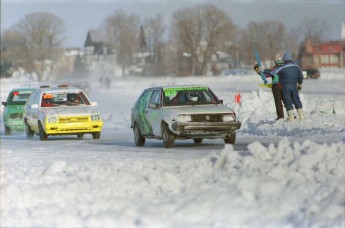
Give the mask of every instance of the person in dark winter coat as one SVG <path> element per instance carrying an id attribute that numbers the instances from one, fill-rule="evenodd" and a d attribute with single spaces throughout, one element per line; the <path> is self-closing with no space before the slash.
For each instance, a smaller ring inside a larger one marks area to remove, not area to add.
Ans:
<path id="1" fill-rule="evenodd" d="M 302 87 L 303 80 L 303 76 L 301 68 L 297 65 L 293 63 L 291 55 L 288 51 L 283 55 L 284 65 L 279 67 L 275 69 L 270 74 L 279 76 L 279 81 L 282 85 L 282 91 L 283 99 L 286 110 L 288 114 L 288 121 L 294 121 L 294 113 L 293 109 L 295 108 L 299 115 L 299 120 L 304 120 L 303 107 L 302 103 L 299 96 L 299 91 Z"/>
<path id="2" fill-rule="evenodd" d="M 275 56 L 274 60 L 274 64 L 276 64 L 270 69 L 264 69 L 263 71 L 264 75 L 268 78 L 272 78 L 272 92 L 275 104 L 277 117 L 276 120 L 283 119 L 284 119 L 283 99 L 282 90 L 282 85 L 279 81 L 279 76 L 277 75 L 272 75 L 271 72 L 275 69 L 283 65 L 284 65 L 284 61 L 283 61 L 281 56 L 278 52 Z M 254 65 L 254 69 L 260 76 L 260 71 L 258 65 Z"/>

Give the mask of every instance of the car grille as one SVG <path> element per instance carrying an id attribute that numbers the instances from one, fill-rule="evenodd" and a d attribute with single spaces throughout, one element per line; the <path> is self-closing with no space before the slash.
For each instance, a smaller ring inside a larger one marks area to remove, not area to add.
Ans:
<path id="1" fill-rule="evenodd" d="M 22 119 L 23 118 L 23 114 L 21 113 L 12 113 L 11 115 L 10 113 L 10 118 L 13 119 Z"/>
<path id="2" fill-rule="evenodd" d="M 89 116 L 66 116 L 62 117 L 59 117 L 59 123 L 69 123 L 84 122 L 88 122 L 89 120 Z"/>
<path id="3" fill-rule="evenodd" d="M 192 122 L 222 122 L 222 114 L 193 114 L 192 117 Z"/>

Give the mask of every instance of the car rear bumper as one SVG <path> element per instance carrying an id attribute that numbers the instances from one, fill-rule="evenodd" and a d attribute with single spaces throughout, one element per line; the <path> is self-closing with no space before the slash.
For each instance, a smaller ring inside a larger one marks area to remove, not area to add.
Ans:
<path id="1" fill-rule="evenodd" d="M 45 130 L 47 135 L 60 134 L 71 134 L 86 133 L 99 132 L 101 131 L 103 126 L 103 122 L 101 121 L 94 121 L 96 122 L 78 123 L 65 123 L 61 124 L 61 123 L 46 124 Z"/>
<path id="2" fill-rule="evenodd" d="M 235 122 L 194 122 L 174 123 L 172 126 L 173 131 L 177 133 L 179 136 L 194 137 L 220 138 L 223 138 L 230 134 L 231 134 L 241 127 L 241 123 L 237 121 Z"/>

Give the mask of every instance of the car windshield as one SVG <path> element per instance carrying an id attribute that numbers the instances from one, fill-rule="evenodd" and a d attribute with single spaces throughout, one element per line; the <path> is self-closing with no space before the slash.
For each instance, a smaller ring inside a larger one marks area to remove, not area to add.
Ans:
<path id="1" fill-rule="evenodd" d="M 211 90 L 208 89 L 208 87 L 180 87 L 172 88 L 168 87 L 170 88 L 164 88 L 163 91 L 163 106 L 172 106 L 195 105 L 216 104 L 220 103 L 217 97 L 213 94 Z"/>
<path id="2" fill-rule="evenodd" d="M 74 106 L 83 105 L 87 104 L 88 106 L 90 104 L 85 95 L 81 92 L 46 92 L 48 93 L 43 93 L 42 96 L 41 107 L 47 107 L 66 106 Z"/>
<path id="3" fill-rule="evenodd" d="M 12 92 L 8 101 L 8 104 L 11 105 L 25 105 L 26 102 L 29 98 L 32 92 L 33 91 L 27 90 L 29 91 L 14 91 Z"/>

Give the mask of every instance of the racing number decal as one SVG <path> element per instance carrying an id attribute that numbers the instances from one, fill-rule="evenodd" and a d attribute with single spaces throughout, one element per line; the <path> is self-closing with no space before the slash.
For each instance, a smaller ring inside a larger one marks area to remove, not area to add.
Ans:
<path id="1" fill-rule="evenodd" d="M 169 88 L 165 88 L 163 89 L 165 96 L 176 96 L 176 95 L 178 91 L 195 90 L 202 90 L 200 91 L 208 90 L 208 88 L 207 87 L 193 86 L 191 87 L 185 87 Z"/>

